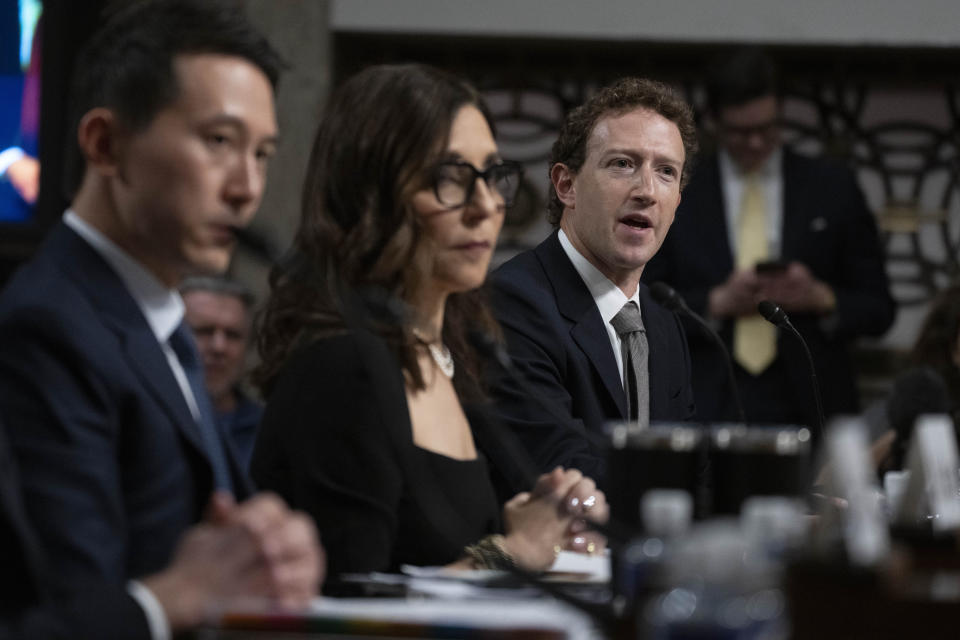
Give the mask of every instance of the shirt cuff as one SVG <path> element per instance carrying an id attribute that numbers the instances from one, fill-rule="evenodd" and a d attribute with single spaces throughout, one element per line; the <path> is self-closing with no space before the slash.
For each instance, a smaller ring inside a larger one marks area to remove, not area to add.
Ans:
<path id="1" fill-rule="evenodd" d="M 20 147 L 11 147 L 0 152 L 0 176 L 3 176 L 11 165 L 23 157 L 25 153 Z"/>
<path id="2" fill-rule="evenodd" d="M 162 606 L 153 593 L 141 583 L 135 580 L 127 582 L 127 592 L 141 607 L 146 617 L 152 640 L 171 640 L 171 629 Z"/>

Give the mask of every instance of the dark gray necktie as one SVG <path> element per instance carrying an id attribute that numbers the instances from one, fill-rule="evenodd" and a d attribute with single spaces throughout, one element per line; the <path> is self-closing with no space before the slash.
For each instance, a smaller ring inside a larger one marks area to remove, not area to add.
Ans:
<path id="1" fill-rule="evenodd" d="M 648 344 L 645 330 L 639 309 L 633 301 L 627 303 L 610 322 L 620 338 L 623 367 L 624 389 L 626 393 L 629 419 L 638 422 L 642 429 L 649 425 L 649 386 L 648 363 Z"/>
<path id="2" fill-rule="evenodd" d="M 217 428 L 212 405 L 204 384 L 204 375 L 201 360 L 192 334 L 185 322 L 180 324 L 169 340 L 169 344 L 176 354 L 185 373 L 198 408 L 200 417 L 197 422 L 207 455 L 213 468 L 215 488 L 234 491 L 225 453 L 225 446 Z"/>

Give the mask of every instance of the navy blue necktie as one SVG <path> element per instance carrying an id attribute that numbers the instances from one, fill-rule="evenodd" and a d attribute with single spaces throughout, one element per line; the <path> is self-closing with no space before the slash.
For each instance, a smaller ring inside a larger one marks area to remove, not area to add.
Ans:
<path id="1" fill-rule="evenodd" d="M 200 414 L 198 425 L 202 440 L 213 469 L 215 488 L 234 491 L 227 463 L 224 444 L 217 428 L 213 410 L 204 382 L 204 375 L 201 360 L 191 330 L 183 321 L 169 339 L 169 344 L 176 354 L 186 375 Z"/>

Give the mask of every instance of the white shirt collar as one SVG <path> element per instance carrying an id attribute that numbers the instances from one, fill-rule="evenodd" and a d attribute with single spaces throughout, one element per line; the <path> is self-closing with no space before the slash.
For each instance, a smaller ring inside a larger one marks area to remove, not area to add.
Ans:
<path id="1" fill-rule="evenodd" d="M 65 224 L 73 230 L 95 250 L 110 266 L 122 280 L 144 315 L 153 333 L 161 344 L 165 343 L 184 319 L 184 303 L 178 291 L 174 289 L 169 289 L 142 265 L 102 233 L 80 217 L 73 210 L 67 210 L 63 219 Z"/>
<path id="2" fill-rule="evenodd" d="M 561 246 L 590 292 L 606 325 L 612 320 L 628 301 L 635 301 L 639 310 L 639 286 L 632 297 L 628 298 L 621 290 L 581 254 L 572 244 L 562 229 L 558 233 Z"/>

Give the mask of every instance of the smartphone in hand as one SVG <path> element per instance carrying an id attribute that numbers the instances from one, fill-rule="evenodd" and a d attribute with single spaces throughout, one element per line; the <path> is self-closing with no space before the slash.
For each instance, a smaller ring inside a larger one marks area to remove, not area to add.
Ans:
<path id="1" fill-rule="evenodd" d="M 755 266 L 756 273 L 762 275 L 779 275 L 786 271 L 788 267 L 788 262 L 781 260 L 770 260 L 766 261 L 758 262 Z"/>

